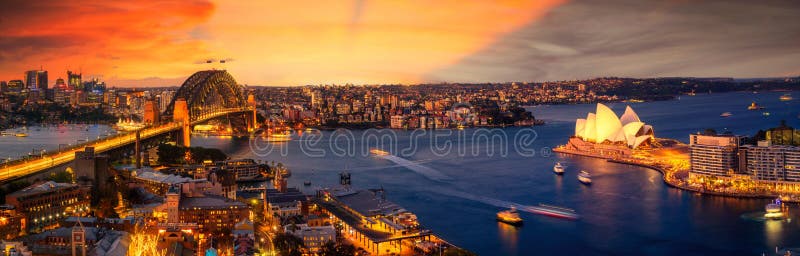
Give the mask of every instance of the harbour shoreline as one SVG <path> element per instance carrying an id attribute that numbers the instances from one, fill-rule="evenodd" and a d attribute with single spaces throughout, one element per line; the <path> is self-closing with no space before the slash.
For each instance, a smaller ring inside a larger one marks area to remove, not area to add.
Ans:
<path id="1" fill-rule="evenodd" d="M 554 152 L 563 154 L 602 159 L 606 160 L 607 162 L 630 165 L 642 167 L 657 171 L 662 174 L 662 181 L 668 186 L 679 189 L 704 195 L 719 196 L 750 199 L 772 199 L 782 196 L 775 194 L 747 194 L 737 193 L 735 194 L 694 188 L 685 184 L 684 182 L 673 179 L 669 179 L 668 176 L 675 174 L 670 172 L 669 172 L 663 168 L 656 166 L 629 160 L 617 159 L 607 156 L 577 151 L 558 147 L 551 150 Z M 795 198 L 786 198 L 783 202 L 794 203 L 800 203 L 800 200 Z"/>

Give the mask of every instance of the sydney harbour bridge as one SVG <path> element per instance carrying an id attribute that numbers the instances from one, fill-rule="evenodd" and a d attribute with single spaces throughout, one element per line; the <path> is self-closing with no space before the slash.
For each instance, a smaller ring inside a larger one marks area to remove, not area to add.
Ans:
<path id="1" fill-rule="evenodd" d="M 81 151 L 86 147 L 93 147 L 96 153 L 101 153 L 125 147 L 134 146 L 135 153 L 139 154 L 141 141 L 158 137 L 170 137 L 175 138 L 177 144 L 186 147 L 190 146 L 190 134 L 193 126 L 218 118 L 228 118 L 235 133 L 252 132 L 256 127 L 255 101 L 253 95 L 246 95 L 243 87 L 236 83 L 235 79 L 225 70 L 207 70 L 194 73 L 182 84 L 168 106 L 160 116 L 159 121 L 137 131 L 104 138 L 84 143 L 80 147 L 60 150 L 43 155 L 39 158 L 22 160 L 4 165 L 0 170 L 0 183 L 23 178 L 58 167 L 71 162 L 75 159 L 75 152 Z"/>

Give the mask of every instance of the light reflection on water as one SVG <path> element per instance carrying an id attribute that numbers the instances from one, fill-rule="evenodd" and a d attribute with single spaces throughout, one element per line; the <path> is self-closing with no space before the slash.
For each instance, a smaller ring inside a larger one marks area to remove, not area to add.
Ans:
<path id="1" fill-rule="evenodd" d="M 783 223 L 777 228 L 741 218 L 741 214 L 762 210 L 768 199 L 740 199 L 698 195 L 665 186 L 658 172 L 642 168 L 610 163 L 596 159 L 560 155 L 527 157 L 511 154 L 506 157 L 488 156 L 465 157 L 454 154 L 439 156 L 428 150 L 421 150 L 406 158 L 453 177 L 453 181 L 437 182 L 389 161 L 369 156 L 334 157 L 330 155 L 318 158 L 305 156 L 300 149 L 300 140 L 294 140 L 277 146 L 275 151 L 288 153 L 259 156 L 251 153 L 247 140 L 235 139 L 193 138 L 193 145 L 221 148 L 232 156 L 282 162 L 293 170 L 290 186 L 302 187 L 302 181 L 312 179 L 314 186 L 329 187 L 338 184 L 338 173 L 345 169 L 353 169 L 352 185 L 360 188 L 385 187 L 388 198 L 416 214 L 424 225 L 449 241 L 482 255 L 497 255 L 500 247 L 503 255 L 552 254 L 557 255 L 756 255 L 773 250 L 775 246 L 800 246 L 800 226 L 795 222 Z M 679 101 L 654 102 L 631 104 L 644 122 L 654 125 L 657 136 L 688 140 L 688 134 L 710 128 L 720 131 L 727 129 L 745 135 L 776 125 L 784 118 L 790 126 L 800 127 L 800 121 L 797 117 L 800 101 L 778 102 L 779 93 L 733 93 L 686 97 Z M 513 233 L 500 227 L 493 219 L 498 207 L 452 191 L 526 205 L 544 203 L 573 208 L 583 217 L 575 222 L 524 213 L 520 214 L 527 225 Z M 564 143 L 574 129 L 573 120 L 593 111 L 594 105 L 534 107 L 534 115 L 545 120 L 560 120 L 534 128 L 539 135 L 534 144 L 538 147 L 552 147 Z M 580 169 L 592 171 L 594 184 L 589 187 L 579 184 L 575 176 Z M 757 110 L 748 112 L 745 107 L 754 100 L 767 107 L 773 115 L 764 118 Z M 568 164 L 567 173 L 558 178 L 551 170 L 557 161 Z M 410 144 L 411 131 L 398 131 L 400 148 Z M 733 112 L 734 116 L 724 119 L 718 118 L 721 112 Z M 625 104 L 610 104 L 620 114 Z M 507 128 L 505 132 L 518 133 L 519 128 Z"/>
<path id="2" fill-rule="evenodd" d="M 519 229 L 518 227 L 505 223 L 497 221 L 498 232 L 500 239 L 503 243 L 503 248 L 509 251 L 517 251 L 517 245 L 519 237 L 518 238 Z"/>

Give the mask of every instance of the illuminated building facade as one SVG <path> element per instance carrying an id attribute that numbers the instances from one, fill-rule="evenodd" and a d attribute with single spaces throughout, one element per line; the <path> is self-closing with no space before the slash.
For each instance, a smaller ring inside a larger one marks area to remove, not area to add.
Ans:
<path id="1" fill-rule="evenodd" d="M 79 215 L 89 210 L 90 198 L 90 192 L 88 188 L 80 186 L 76 184 L 62 183 L 58 183 L 51 181 L 38 183 L 6 196 L 6 202 L 16 208 L 19 212 L 25 216 L 25 222 L 28 229 L 30 231 L 56 224 L 62 219 L 72 215 Z"/>
<path id="2" fill-rule="evenodd" d="M 745 165 L 743 165 L 747 173 L 751 174 L 754 180 L 761 181 L 767 181 L 800 182 L 800 147 L 780 145 L 773 145 L 768 141 L 761 141 L 756 145 L 745 145 L 740 148 L 740 155 L 744 156 Z"/>
<path id="3" fill-rule="evenodd" d="M 738 161 L 738 149 L 741 144 L 742 137 L 731 135 L 712 135 L 692 134 L 690 137 L 690 163 L 691 165 L 690 176 L 697 175 L 723 177 L 729 177 L 739 170 Z"/>
<path id="4" fill-rule="evenodd" d="M 574 136 L 582 139 L 587 142 L 600 143 L 608 142 L 618 144 L 623 144 L 634 149 L 647 142 L 651 141 L 654 137 L 653 127 L 642 122 L 632 108 L 628 106 L 623 114 L 620 118 L 609 108 L 603 104 L 598 103 L 596 109 L 596 113 L 589 113 L 585 119 L 577 119 L 576 123 Z"/>

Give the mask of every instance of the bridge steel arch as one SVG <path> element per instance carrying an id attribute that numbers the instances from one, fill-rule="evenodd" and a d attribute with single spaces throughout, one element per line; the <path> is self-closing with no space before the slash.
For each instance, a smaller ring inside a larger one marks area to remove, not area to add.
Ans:
<path id="1" fill-rule="evenodd" d="M 243 87 L 237 84 L 235 80 L 229 73 L 224 70 L 206 70 L 197 72 L 187 78 L 178 90 L 168 106 L 164 111 L 165 118 L 171 118 L 174 113 L 174 109 L 176 100 L 182 99 L 186 101 L 188 109 L 190 120 L 195 121 L 200 116 L 206 113 L 211 113 L 219 109 L 232 108 L 247 108 L 247 103 Z"/>

